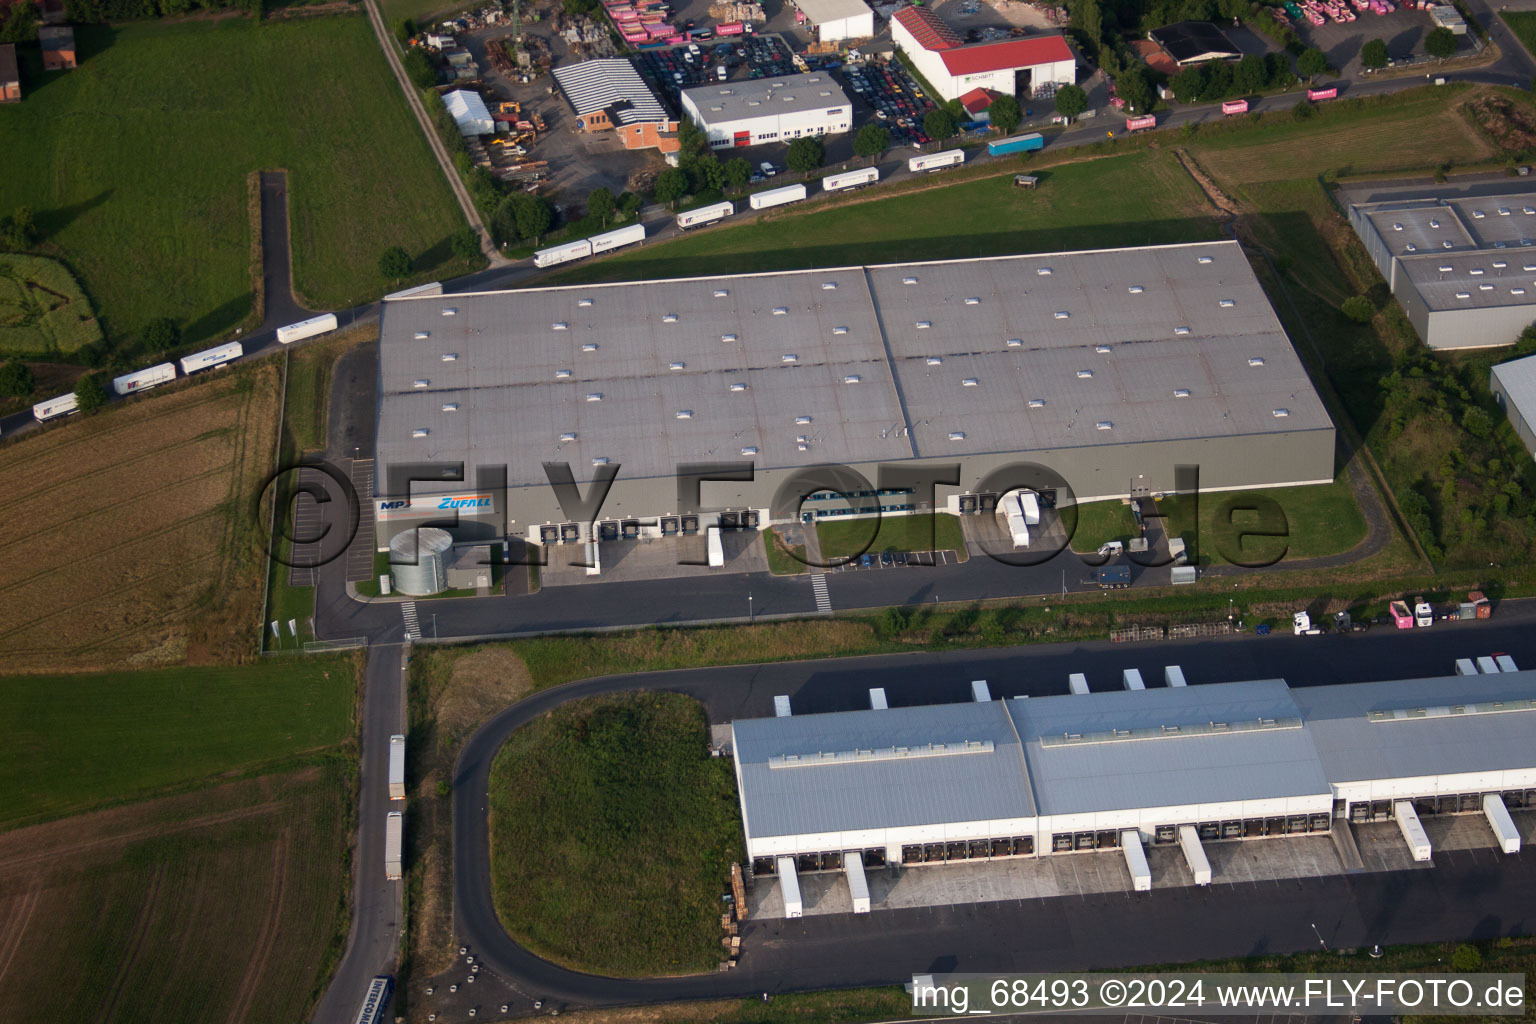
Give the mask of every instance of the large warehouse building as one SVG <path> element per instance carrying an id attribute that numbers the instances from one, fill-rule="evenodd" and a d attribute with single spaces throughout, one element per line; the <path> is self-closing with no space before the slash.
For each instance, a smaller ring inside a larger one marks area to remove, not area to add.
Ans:
<path id="1" fill-rule="evenodd" d="M 1237 243 L 1223 241 L 1169 246 L 393 299 L 382 312 L 376 456 L 380 546 L 396 532 L 448 514 L 462 519 L 460 541 L 509 534 L 537 542 L 586 541 L 595 530 L 552 488 L 546 464 L 566 465 L 582 496 L 604 474 L 618 474 L 596 518 L 629 536 L 692 533 L 715 524 L 765 526 L 772 521 L 876 511 L 869 498 L 824 501 L 825 486 L 804 487 L 804 475 L 827 465 L 847 465 L 856 476 L 833 481 L 844 495 L 879 484 L 882 463 L 959 472 L 959 483 L 928 495 L 894 488 L 877 499 L 885 511 L 990 511 L 985 486 L 1006 468 L 1027 460 L 1058 472 L 1079 501 L 1176 489 L 1175 466 L 1198 465 L 1202 490 L 1224 490 L 1326 482 L 1334 476 L 1334 427 Z M 681 466 L 729 462 L 753 478 L 689 489 L 678 485 Z M 407 488 L 401 476 L 413 467 L 419 481 Z M 462 482 L 443 481 L 462 464 Z"/>
<path id="2" fill-rule="evenodd" d="M 1490 387 L 1495 399 L 1528 451 L 1536 456 L 1536 355 L 1492 366 L 1490 376 Z"/>
<path id="3" fill-rule="evenodd" d="M 1199 842 L 1329 832 L 1337 819 L 1359 823 L 1441 812 L 1484 811 L 1487 795 L 1509 808 L 1536 807 L 1536 672 L 1506 673 L 1292 688 L 1278 679 L 1183 686 L 1181 672 L 1169 687 L 994 700 L 979 682 L 976 702 L 889 709 L 876 689 L 870 710 L 806 715 L 788 714 L 788 698 L 780 698 L 780 717 L 732 722 L 732 743 L 748 853 L 757 873 L 775 873 L 786 856 L 799 870 L 838 867 L 845 857 L 860 856 L 866 865 L 930 863 L 1067 853 L 1143 843 L 1174 844 L 1187 826 Z"/>
<path id="4" fill-rule="evenodd" d="M 707 135 L 711 148 L 744 147 L 773 142 L 788 142 L 807 135 L 817 137 L 849 131 L 852 123 L 852 105 L 844 90 L 827 73 L 806 73 L 770 78 L 703 85 L 681 91 L 683 110 Z"/>
<path id="5" fill-rule="evenodd" d="M 1020 97 L 1053 95 L 1058 86 L 1076 82 L 1076 57 L 1064 35 L 1058 33 L 1034 35 L 1021 38 L 967 44 L 928 7 L 906 7 L 894 13 L 891 22 L 893 44 L 902 50 L 944 100 L 955 100 L 978 87 Z"/>
<path id="6" fill-rule="evenodd" d="M 1517 190 L 1507 187 L 1493 194 L 1407 192 L 1383 200 L 1348 203 L 1349 220 L 1425 344 L 1434 349 L 1481 348 L 1513 344 L 1524 329 L 1536 320 L 1536 188 Z"/>

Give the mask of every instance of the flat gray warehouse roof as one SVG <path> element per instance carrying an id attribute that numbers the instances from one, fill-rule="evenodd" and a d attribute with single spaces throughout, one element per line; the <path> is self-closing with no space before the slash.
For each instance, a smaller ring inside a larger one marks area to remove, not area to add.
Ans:
<path id="1" fill-rule="evenodd" d="M 1236 437 L 1332 429 L 1331 421 L 1235 241 L 1160 247 L 409 298 L 387 302 L 382 321 L 377 457 L 386 465 L 438 460 L 507 467 L 509 486 L 544 485 L 543 461 L 569 462 L 578 481 L 592 479 L 594 459 L 622 464 L 625 479 L 671 476 L 679 462 L 752 458 L 759 469 L 961 456 L 1184 439 Z"/>
<path id="2" fill-rule="evenodd" d="M 719 123 L 770 115 L 798 113 L 848 105 L 850 101 L 841 87 L 825 71 L 698 86 L 684 90 L 682 96 L 696 108 L 707 123 Z"/>
<path id="3" fill-rule="evenodd" d="M 1002 701 L 734 721 L 733 740 L 743 791 L 749 793 L 747 830 L 752 837 L 1030 817 L 1036 814 L 1019 742 Z M 932 744 L 951 746 L 935 752 Z"/>

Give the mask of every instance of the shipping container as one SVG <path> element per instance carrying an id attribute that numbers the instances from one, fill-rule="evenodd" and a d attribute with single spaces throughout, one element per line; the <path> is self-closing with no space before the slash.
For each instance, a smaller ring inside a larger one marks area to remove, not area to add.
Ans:
<path id="1" fill-rule="evenodd" d="M 1455 660 L 1455 673 L 1459 676 L 1473 676 L 1479 674 L 1478 669 L 1470 658 L 1461 658 Z"/>
<path id="2" fill-rule="evenodd" d="M 163 363 L 139 371 L 114 378 L 111 385 L 114 392 L 120 396 L 124 396 L 146 390 L 175 379 L 177 375 L 176 366 L 171 363 Z"/>
<path id="3" fill-rule="evenodd" d="M 1125 690 L 1145 690 L 1145 685 L 1141 675 L 1138 669 L 1130 668 L 1123 670 L 1123 682 Z"/>
<path id="4" fill-rule="evenodd" d="M 1121 832 L 1121 846 L 1133 885 L 1133 890 L 1142 892 L 1151 890 L 1151 875 L 1138 830 L 1128 829 Z"/>
<path id="5" fill-rule="evenodd" d="M 1089 693 L 1089 688 L 1087 683 L 1085 674 L 1079 673 L 1071 673 L 1069 676 L 1069 686 L 1071 694 L 1085 695 Z"/>
<path id="6" fill-rule="evenodd" d="M 1401 600 L 1396 600 L 1389 603 L 1389 614 L 1397 629 L 1411 629 L 1414 625 L 1413 617 L 1407 603 Z"/>
<path id="7" fill-rule="evenodd" d="M 1177 834 L 1179 843 L 1196 886 L 1210 885 L 1212 881 L 1212 873 L 1209 862 L 1194 826 L 1186 824 L 1178 827 Z"/>
<path id="8" fill-rule="evenodd" d="M 988 142 L 987 146 L 989 154 L 995 156 L 1037 151 L 1042 150 L 1045 144 L 1045 138 L 1039 133 L 1031 133 L 1004 139 L 996 140 Z"/>
<path id="9" fill-rule="evenodd" d="M 1157 125 L 1157 119 L 1155 115 L 1145 115 L 1128 118 L 1125 122 L 1125 131 L 1129 132 L 1133 132 L 1153 128 Z"/>
<path id="10" fill-rule="evenodd" d="M 400 299 L 418 296 L 434 296 L 443 294 L 443 287 L 441 282 L 431 282 L 416 286 L 384 295 L 384 300 Z"/>
<path id="11" fill-rule="evenodd" d="M 870 913 L 871 902 L 863 865 L 861 851 L 845 851 L 842 858 L 851 898 L 853 914 Z"/>
<path id="12" fill-rule="evenodd" d="M 778 857 L 777 862 L 777 870 L 786 918 L 800 918 L 803 914 L 803 907 L 794 857 Z"/>
<path id="13" fill-rule="evenodd" d="M 991 698 L 987 680 L 975 680 L 971 682 L 973 700 L 977 702 L 990 702 Z"/>
<path id="14" fill-rule="evenodd" d="M 646 236 L 645 227 L 641 224 L 638 223 L 589 237 L 591 254 L 595 255 L 613 250 L 626 245 L 642 242 Z"/>
<path id="15" fill-rule="evenodd" d="M 1483 798 L 1483 809 L 1503 853 L 1510 854 L 1521 852 L 1521 836 L 1512 819 L 1500 794 L 1486 794 Z"/>
<path id="16" fill-rule="evenodd" d="M 1431 845 L 1411 802 L 1406 800 L 1399 800 L 1394 803 L 1394 814 L 1401 832 L 1414 860 L 1418 862 L 1430 861 L 1432 853 Z"/>
<path id="17" fill-rule="evenodd" d="M 1196 566 L 1180 565 L 1172 568 L 1170 572 L 1170 582 L 1174 585 L 1183 585 L 1196 583 L 1198 578 L 1198 570 Z"/>
<path id="18" fill-rule="evenodd" d="M 33 405 L 33 415 L 38 422 L 45 422 L 51 419 L 75 413 L 78 409 L 76 396 L 72 393 L 67 393 Z"/>
<path id="19" fill-rule="evenodd" d="M 739 22 L 733 22 L 717 25 L 715 29 L 716 34 L 720 36 L 734 36 L 743 34 L 744 28 L 743 23 Z"/>
<path id="20" fill-rule="evenodd" d="M 750 196 L 749 203 L 752 209 L 759 210 L 803 200 L 807 197 L 807 190 L 805 184 L 797 184 L 754 193 Z"/>
<path id="21" fill-rule="evenodd" d="M 388 777 L 388 791 L 391 800 L 405 799 L 405 767 L 406 741 L 403 735 L 397 734 L 390 737 Z"/>
<path id="22" fill-rule="evenodd" d="M 734 205 L 727 201 L 678 214 L 676 218 L 677 227 L 684 230 L 718 221 L 735 213 Z"/>
<path id="23" fill-rule="evenodd" d="M 1514 672 L 1519 671 L 1512 657 L 1506 654 L 1494 654 L 1496 663 L 1502 672 Z"/>
<path id="24" fill-rule="evenodd" d="M 1337 87 L 1327 87 L 1329 88 L 1312 89 L 1308 89 L 1307 94 L 1307 100 L 1314 101 L 1329 100 L 1337 97 L 1338 93 Z"/>
<path id="25" fill-rule="evenodd" d="M 908 164 L 910 172 L 935 172 L 963 164 L 965 160 L 965 152 L 957 149 L 930 154 L 925 154 L 909 158 Z"/>
<path id="26" fill-rule="evenodd" d="M 394 980 L 392 976 L 380 975 L 371 980 L 363 1002 L 355 1019 L 355 1024 L 380 1024 L 386 1019 L 385 1012 L 394 988 Z"/>
<path id="27" fill-rule="evenodd" d="M 392 811 L 387 815 L 386 829 L 385 870 L 387 880 L 399 880 L 402 876 L 402 863 L 401 856 L 403 832 L 403 814 L 398 811 Z"/>
<path id="28" fill-rule="evenodd" d="M 592 247 L 590 239 L 581 239 L 576 241 L 568 242 L 536 251 L 533 258 L 534 265 L 539 268 L 545 268 L 592 255 Z"/>
<path id="29" fill-rule="evenodd" d="M 187 375 L 203 369 L 222 367 L 232 360 L 240 358 L 243 354 L 243 346 L 238 342 L 231 342 L 180 358 L 181 371 Z"/>
<path id="30" fill-rule="evenodd" d="M 1477 670 L 1479 674 L 1499 674 L 1500 670 L 1494 659 L 1489 656 L 1481 656 L 1476 659 Z"/>
<path id="31" fill-rule="evenodd" d="M 282 344 L 290 344 L 294 342 L 323 334 L 338 328 L 336 315 L 328 313 L 278 328 L 276 334 L 277 340 Z"/>
<path id="32" fill-rule="evenodd" d="M 1165 667 L 1165 684 L 1170 687 L 1183 687 L 1187 685 L 1181 666 L 1174 665 Z"/>
<path id="33" fill-rule="evenodd" d="M 1221 110 L 1223 114 L 1229 116 L 1248 112 L 1249 108 L 1249 102 L 1245 99 L 1224 101 L 1221 106 Z"/>
<path id="34" fill-rule="evenodd" d="M 707 548 L 708 556 L 707 560 L 710 567 L 720 567 L 724 565 L 723 543 L 721 537 L 721 529 L 717 526 L 708 527 Z"/>
<path id="35" fill-rule="evenodd" d="M 876 183 L 879 178 L 879 170 L 873 166 L 859 170 L 830 175 L 823 178 L 821 183 L 824 191 L 831 192 L 860 188 Z"/>

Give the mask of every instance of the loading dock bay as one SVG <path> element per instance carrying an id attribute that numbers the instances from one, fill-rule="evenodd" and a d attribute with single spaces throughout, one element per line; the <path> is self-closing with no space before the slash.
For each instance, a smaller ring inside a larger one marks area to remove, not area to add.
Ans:
<path id="1" fill-rule="evenodd" d="M 1110 847 L 1089 852 L 1038 857 L 1022 856 L 941 864 L 869 867 L 866 873 L 872 911 L 1116 892 L 1132 897 L 1132 880 L 1121 849 Z M 1202 846 L 1212 872 L 1211 889 L 1240 884 L 1277 884 L 1283 880 L 1343 874 L 1349 870 L 1332 838 L 1328 833 L 1272 837 L 1262 841 L 1205 842 Z M 1483 813 L 1471 813 L 1426 816 L 1423 823 L 1437 858 L 1474 858 L 1493 867 L 1504 857 Z M 1365 871 L 1430 870 L 1434 863 L 1415 863 L 1395 821 L 1386 820 L 1350 825 Z M 800 871 L 798 878 L 804 917 L 854 912 L 842 870 Z M 1179 844 L 1148 844 L 1144 847 L 1154 890 L 1196 885 Z M 776 878 L 761 875 L 752 881 L 748 896 L 751 918 L 781 919 L 785 915 Z M 1512 817 L 1526 845 L 1536 841 L 1536 810 L 1513 810 Z"/>

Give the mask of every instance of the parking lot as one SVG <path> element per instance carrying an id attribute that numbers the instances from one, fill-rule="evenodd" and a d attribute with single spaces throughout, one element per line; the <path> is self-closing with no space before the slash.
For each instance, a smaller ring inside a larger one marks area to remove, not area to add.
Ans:
<path id="1" fill-rule="evenodd" d="M 882 66 L 869 65 L 851 66 L 845 69 L 842 76 L 849 91 L 890 131 L 892 146 L 921 146 L 933 141 L 923 130 L 923 118 L 934 106 L 898 61 Z M 863 120 L 856 105 L 855 124 Z"/>
<path id="2" fill-rule="evenodd" d="M 556 544 L 547 546 L 548 563 L 541 571 L 541 586 L 562 586 L 588 583 L 685 578 L 724 574 L 767 572 L 767 562 L 761 534 L 754 530 L 732 531 L 720 531 L 725 563 L 720 568 L 702 564 L 707 562 L 706 538 L 700 533 L 691 536 L 608 541 L 598 544 L 600 574 L 589 574 L 586 564 L 587 544 Z"/>
<path id="3" fill-rule="evenodd" d="M 749 80 L 797 73 L 789 46 L 777 35 L 752 34 L 680 46 L 643 50 L 634 59 L 637 68 L 656 90 L 681 111 L 680 92 L 685 89 L 714 82 Z"/>
<path id="4" fill-rule="evenodd" d="M 1427 12 L 1415 10 L 1406 4 L 1400 4 L 1390 13 L 1381 16 L 1368 10 L 1356 12 L 1355 22 L 1336 23 L 1330 19 L 1318 27 L 1303 19 L 1288 22 L 1305 45 L 1323 50 L 1331 66 L 1338 68 L 1344 77 L 1357 76 L 1363 69 L 1359 58 L 1361 49 L 1368 40 L 1379 38 L 1386 43 L 1389 55 L 1395 62 L 1425 56 L 1424 39 L 1434 26 Z M 1476 51 L 1471 33 L 1457 37 L 1457 57 L 1466 56 Z"/>

